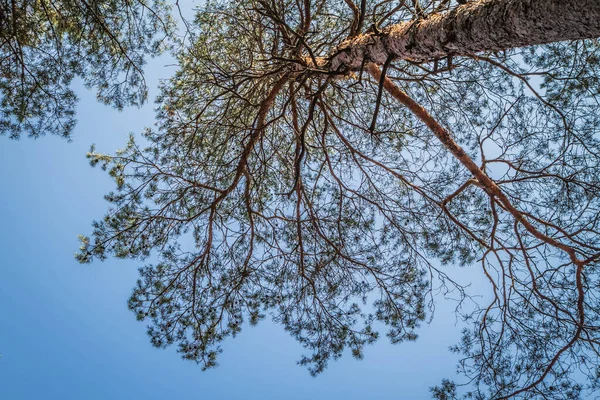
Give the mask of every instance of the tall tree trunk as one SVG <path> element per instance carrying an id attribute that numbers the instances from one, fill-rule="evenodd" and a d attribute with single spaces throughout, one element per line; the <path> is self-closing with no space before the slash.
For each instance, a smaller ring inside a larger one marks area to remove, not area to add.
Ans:
<path id="1" fill-rule="evenodd" d="M 387 27 L 381 31 L 360 35 L 341 44 L 332 56 L 322 61 L 327 70 L 356 70 L 364 66 L 363 59 L 381 65 L 390 57 L 394 59 L 408 59 L 416 61 L 427 61 L 452 55 L 469 54 L 487 51 L 498 51 L 514 48 L 568 40 L 576 40 L 600 37 L 600 0 L 483 0 L 470 2 L 444 14 L 434 14 L 412 21 Z"/>

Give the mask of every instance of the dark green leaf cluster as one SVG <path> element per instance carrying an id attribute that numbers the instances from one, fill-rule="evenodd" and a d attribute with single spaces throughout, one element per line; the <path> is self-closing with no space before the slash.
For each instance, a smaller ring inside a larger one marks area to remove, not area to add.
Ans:
<path id="1" fill-rule="evenodd" d="M 74 78 L 80 78 L 87 87 L 94 88 L 100 101 L 121 108 L 127 105 L 141 105 L 147 98 L 147 89 L 142 71 L 146 58 L 160 53 L 167 44 L 167 37 L 172 34 L 173 22 L 169 16 L 169 6 L 161 0 L 151 2 L 115 0 L 108 1 L 66 0 L 34 0 L 18 1 L 1 0 L 0 8 L 0 134 L 15 138 L 25 135 L 35 137 L 50 133 L 68 138 L 75 124 L 75 107 L 77 98 L 71 86 Z"/>
<path id="2" fill-rule="evenodd" d="M 148 324 L 152 343 L 161 348 L 175 343 L 184 357 L 214 367 L 224 339 L 239 333 L 245 322 L 253 324 L 268 316 L 280 324 L 310 352 L 299 361 L 316 375 L 347 349 L 361 359 L 364 347 L 377 339 L 382 325 L 393 343 L 416 339 L 417 329 L 433 308 L 434 292 L 459 300 L 457 312 L 469 326 L 454 351 L 462 357 L 458 370 L 469 380 L 466 386 L 447 381 L 431 390 L 435 398 L 577 398 L 598 390 L 600 311 L 598 261 L 600 257 L 600 146 L 595 83 L 599 46 L 591 40 L 422 63 L 398 60 L 389 68 L 388 79 L 424 107 L 442 128 L 433 129 L 380 86 L 367 72 L 322 71 L 315 59 L 329 56 L 343 39 L 366 30 L 346 1 L 308 2 L 285 1 L 251 0 L 240 2 L 212 2 L 196 16 L 190 47 L 179 55 L 180 70 L 162 86 L 158 101 L 157 126 L 144 132 L 144 147 L 133 140 L 113 157 L 90 151 L 91 165 L 100 164 L 116 180 L 116 191 L 106 196 L 112 207 L 102 221 L 95 221 L 92 238 L 82 237 L 81 262 L 113 256 L 156 261 L 143 267 L 128 306 Z M 486 295 L 472 307 L 459 307 L 472 294 L 459 284 L 455 264 L 489 281 Z M 369 2 L 368 17 L 384 24 L 414 17 L 415 7 Z M 445 129 L 463 152 L 452 152 L 439 131 Z M 474 178 L 465 158 L 494 183 Z"/>

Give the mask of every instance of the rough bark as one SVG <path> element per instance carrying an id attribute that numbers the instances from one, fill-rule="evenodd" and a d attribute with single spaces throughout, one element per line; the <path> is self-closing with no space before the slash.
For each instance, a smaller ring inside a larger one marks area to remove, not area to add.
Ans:
<path id="1" fill-rule="evenodd" d="M 410 22 L 389 26 L 381 31 L 361 35 L 342 43 L 334 54 L 324 61 L 324 68 L 331 71 L 358 70 L 364 65 L 364 60 L 381 65 L 389 58 L 422 61 L 432 60 L 448 56 L 501 50 L 561 41 L 586 39 L 600 37 L 600 0 L 484 0 L 470 2 L 444 14 L 434 14 Z"/>

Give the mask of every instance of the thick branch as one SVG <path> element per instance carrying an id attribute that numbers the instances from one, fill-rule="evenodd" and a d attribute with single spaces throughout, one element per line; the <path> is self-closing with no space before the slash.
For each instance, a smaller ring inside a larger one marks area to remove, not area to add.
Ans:
<path id="1" fill-rule="evenodd" d="M 425 18 L 386 27 L 382 32 L 359 35 L 342 43 L 333 55 L 323 61 L 322 68 L 332 71 L 359 70 L 363 64 L 363 58 L 382 66 L 387 58 L 425 61 L 452 55 L 469 54 L 490 51 L 498 51 L 515 48 L 561 41 L 586 39 L 600 37 L 600 0 L 484 0 L 470 2 L 444 14 L 432 14 Z"/>
<path id="2" fill-rule="evenodd" d="M 431 130 L 438 139 L 452 154 L 461 164 L 469 170 L 474 177 L 490 196 L 494 197 L 505 209 L 535 237 L 544 242 L 567 253 L 573 263 L 579 267 L 583 265 L 584 261 L 578 259 L 575 249 L 545 234 L 539 230 L 517 209 L 494 181 L 481 169 L 476 164 L 468 155 L 460 145 L 454 141 L 449 132 L 436 121 L 424 108 L 404 92 L 387 77 L 384 80 L 384 88 L 397 100 L 403 104 Z M 371 63 L 367 65 L 368 72 L 378 81 L 381 77 L 381 72 L 377 65 Z"/>

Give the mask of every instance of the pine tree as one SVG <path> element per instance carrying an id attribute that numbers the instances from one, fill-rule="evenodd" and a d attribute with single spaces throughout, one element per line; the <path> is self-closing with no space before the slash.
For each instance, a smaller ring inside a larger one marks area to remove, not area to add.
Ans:
<path id="1" fill-rule="evenodd" d="M 90 151 L 90 162 L 108 169 L 118 189 L 106 197 L 113 205 L 103 220 L 95 222 L 92 238 L 82 237 L 81 262 L 113 256 L 143 260 L 154 254 L 160 261 L 143 267 L 128 305 L 140 320 L 148 321 L 151 343 L 161 348 L 175 343 L 184 358 L 215 367 L 222 340 L 240 332 L 244 322 L 256 323 L 269 314 L 310 352 L 299 361 L 316 375 L 348 348 L 360 359 L 365 345 L 374 342 L 382 325 L 393 343 L 417 339 L 418 328 L 430 313 L 435 293 L 448 293 L 448 297 L 471 298 L 470 290 L 455 281 L 455 265 L 481 269 L 489 281 L 490 302 L 456 310 L 471 325 L 453 350 L 463 356 L 458 368 L 469 384 L 461 388 L 449 380 L 431 390 L 436 398 L 456 398 L 458 392 L 470 398 L 576 398 L 599 390 L 600 340 L 600 158 L 598 102 L 600 86 L 600 3 L 596 1 L 518 0 L 472 1 L 462 5 L 449 1 L 414 2 L 331 0 L 313 1 L 249 0 L 210 2 L 197 14 L 186 50 L 179 54 L 179 71 L 161 87 L 156 128 L 144 132 L 143 147 L 134 138 L 113 157 Z"/>
<path id="2" fill-rule="evenodd" d="M 121 0 L 100 1 L 84 0 L 0 0 L 0 134 L 15 138 L 25 135 L 36 137 L 47 134 L 54 134 L 69 138 L 75 124 L 75 109 L 77 98 L 71 86 L 73 79 L 81 78 L 86 86 L 96 89 L 99 100 L 120 109 L 128 105 L 139 105 L 146 101 L 147 89 L 142 69 L 148 56 L 155 56 L 165 49 L 174 26 L 169 14 L 169 7 L 163 1 Z"/>

